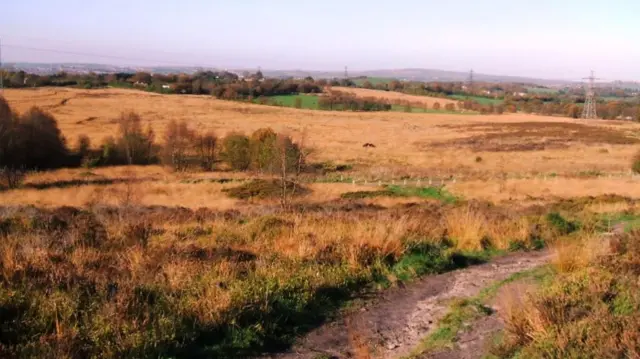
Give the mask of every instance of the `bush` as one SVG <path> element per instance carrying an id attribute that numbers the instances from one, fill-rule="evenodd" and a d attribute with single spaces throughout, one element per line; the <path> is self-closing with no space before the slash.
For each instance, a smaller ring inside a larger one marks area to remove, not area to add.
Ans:
<path id="1" fill-rule="evenodd" d="M 171 121 L 167 126 L 165 133 L 164 144 L 161 159 L 163 164 L 170 167 L 175 170 L 182 171 L 194 166 L 198 166 L 205 171 L 209 171 L 213 169 L 215 162 L 215 154 L 217 139 L 214 134 L 209 132 L 204 135 L 199 135 L 196 131 L 189 128 L 186 122 L 182 121 L 181 122 Z"/>
<path id="2" fill-rule="evenodd" d="M 58 168 L 67 164 L 69 152 L 66 147 L 65 140 L 61 133 L 53 116 L 35 107 L 31 108 L 28 112 L 21 116 L 15 114 L 4 99 L 0 98 L 0 167 L 5 168 L 5 173 L 13 172 L 17 170 L 48 169 Z"/>
<path id="3" fill-rule="evenodd" d="M 214 168 L 216 160 L 216 149 L 218 140 L 214 133 L 208 132 L 203 135 L 199 137 L 199 145 L 198 150 L 200 161 L 200 166 L 202 170 L 207 171 L 212 171 Z"/>
<path id="4" fill-rule="evenodd" d="M 118 153 L 124 155 L 127 164 L 134 165 L 145 165 L 158 162 L 156 154 L 157 150 L 154 144 L 155 135 L 152 129 L 149 125 L 145 131 L 142 130 L 141 117 L 135 112 L 122 113 L 117 121 L 119 125 L 119 136 L 116 142 Z"/>
<path id="5" fill-rule="evenodd" d="M 189 165 L 189 156 L 193 149 L 196 136 L 195 132 L 188 128 L 186 122 L 182 121 L 179 123 L 172 119 L 167 126 L 164 137 L 164 145 L 161 158 L 163 164 L 170 167 L 175 170 L 180 171 L 187 169 Z"/>
<path id="6" fill-rule="evenodd" d="M 236 187 L 223 190 L 230 198 L 245 199 L 275 199 L 281 197 L 283 192 L 283 185 L 281 181 L 277 180 L 255 180 Z M 288 180 L 285 185 L 288 195 L 299 196 L 308 193 L 309 190 Z"/>
<path id="7" fill-rule="evenodd" d="M 546 215 L 546 219 L 550 226 L 560 235 L 566 235 L 576 231 L 579 227 L 573 222 L 569 221 L 564 218 L 557 212 L 553 212 Z"/>
<path id="8" fill-rule="evenodd" d="M 634 157 L 632 163 L 632 171 L 637 174 L 640 174 L 640 150 Z"/>
<path id="9" fill-rule="evenodd" d="M 250 140 L 246 135 L 239 133 L 230 133 L 224 138 L 222 143 L 223 151 L 222 153 L 223 159 L 231 169 L 242 171 L 248 169 L 251 163 L 250 150 Z"/>
<path id="10" fill-rule="evenodd" d="M 250 140 L 251 168 L 258 171 L 272 173 L 277 171 L 278 167 L 278 148 L 277 144 L 278 140 L 278 134 L 270 128 L 263 128 L 255 131 L 252 135 Z"/>
<path id="11" fill-rule="evenodd" d="M 0 169 L 0 189 L 5 188 L 13 189 L 19 187 L 26 175 L 23 169 L 15 168 L 5 167 Z"/>
<path id="12" fill-rule="evenodd" d="M 118 165 L 127 163 L 124 154 L 120 153 L 117 146 L 115 138 L 111 136 L 103 139 L 100 149 L 100 165 Z"/>

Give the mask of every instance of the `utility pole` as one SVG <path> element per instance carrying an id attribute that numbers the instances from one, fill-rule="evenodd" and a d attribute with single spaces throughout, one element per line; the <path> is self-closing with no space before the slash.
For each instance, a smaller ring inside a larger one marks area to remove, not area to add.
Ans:
<path id="1" fill-rule="evenodd" d="M 599 79 L 596 78 L 593 69 L 590 76 L 582 79 L 590 80 L 587 86 L 586 95 L 582 116 L 583 119 L 597 119 L 596 106 L 595 81 Z"/>
<path id="2" fill-rule="evenodd" d="M 473 69 L 471 69 L 469 75 L 467 82 L 468 92 L 472 94 L 473 94 L 474 80 L 474 73 Z"/>
<path id="3" fill-rule="evenodd" d="M 345 65 L 344 78 L 346 81 L 349 77 L 348 74 L 348 67 L 346 66 Z"/>

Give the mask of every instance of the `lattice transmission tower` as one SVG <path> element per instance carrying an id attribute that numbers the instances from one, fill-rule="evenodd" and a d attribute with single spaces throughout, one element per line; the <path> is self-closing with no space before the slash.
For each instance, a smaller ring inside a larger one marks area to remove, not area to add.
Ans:
<path id="1" fill-rule="evenodd" d="M 596 104 L 595 84 L 595 80 L 599 80 L 595 76 L 593 69 L 591 72 L 591 76 L 582 79 L 589 80 L 586 91 L 586 98 L 583 110 L 582 117 L 584 119 L 597 119 Z"/>

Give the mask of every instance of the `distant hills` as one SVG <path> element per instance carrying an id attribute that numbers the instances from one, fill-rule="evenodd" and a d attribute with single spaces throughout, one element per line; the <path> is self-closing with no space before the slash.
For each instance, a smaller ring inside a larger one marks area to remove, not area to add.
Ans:
<path id="1" fill-rule="evenodd" d="M 349 72 L 349 77 L 359 77 L 364 76 L 382 78 L 392 78 L 401 80 L 420 81 L 462 82 L 468 80 L 469 76 L 469 72 L 461 72 L 430 69 L 406 68 L 408 69 L 387 69 Z M 555 85 L 565 85 L 576 84 L 574 82 L 563 80 L 544 79 L 512 76 L 492 75 L 488 74 L 474 73 L 474 81 L 524 83 L 550 86 Z M 331 78 L 336 77 L 340 78 L 344 77 L 344 72 L 323 72 L 319 71 L 285 70 L 276 71 L 268 70 L 263 70 L 263 73 L 268 76 L 283 77 L 287 76 L 298 77 L 304 77 L 306 76 Z"/>
<path id="2" fill-rule="evenodd" d="M 22 70 L 29 73 L 48 74 L 64 71 L 74 73 L 86 73 L 90 72 L 107 73 L 144 71 L 154 73 L 192 73 L 204 70 L 220 71 L 225 70 L 241 74 L 247 71 L 255 73 L 256 69 L 230 69 L 174 66 L 121 66 L 101 64 L 66 63 L 24 63 L 7 63 L 2 66 L 10 70 Z M 470 73 L 432 69 L 406 68 L 404 69 L 386 69 L 362 71 L 349 71 L 349 77 L 369 77 L 416 81 L 431 81 L 454 82 L 467 81 Z M 581 83 L 571 81 L 513 76 L 509 76 L 474 73 L 474 81 L 522 83 L 554 87 L 559 86 L 575 86 Z M 263 69 L 262 71 L 265 76 L 272 77 L 289 78 L 287 77 L 300 78 L 310 76 L 314 78 L 344 78 L 344 72 L 338 71 L 277 70 Z M 640 87 L 637 82 L 618 82 L 609 85 L 633 88 Z M 601 86 L 610 84 L 598 84 Z"/>

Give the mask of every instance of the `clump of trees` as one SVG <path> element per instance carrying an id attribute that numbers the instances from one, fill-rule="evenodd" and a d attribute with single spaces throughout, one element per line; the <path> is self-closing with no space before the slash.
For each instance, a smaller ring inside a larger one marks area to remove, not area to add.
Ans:
<path id="1" fill-rule="evenodd" d="M 250 136 L 240 133 L 229 133 L 220 142 L 214 132 L 201 133 L 189 127 L 185 121 L 170 121 L 164 133 L 162 146 L 156 143 L 155 133 L 150 125 L 143 126 L 142 119 L 136 112 L 124 112 L 117 118 L 118 128 L 117 135 L 105 138 L 98 147 L 93 147 L 89 138 L 85 135 L 79 136 L 73 149 L 69 148 L 53 116 L 37 108 L 33 108 L 21 115 L 16 114 L 4 99 L 0 96 L 0 186 L 12 188 L 19 185 L 28 171 L 53 169 L 64 167 L 162 164 L 177 171 L 197 170 L 212 171 L 220 162 L 231 170 L 244 171 L 248 170 L 287 177 L 292 173 L 300 173 L 305 163 L 306 154 L 301 144 L 294 142 L 290 136 L 277 133 L 270 128 L 259 129 Z"/>
<path id="2" fill-rule="evenodd" d="M 359 111 L 389 111 L 392 109 L 392 105 L 386 101 L 373 97 L 356 97 L 355 95 L 338 91 L 331 91 L 328 95 L 320 97 L 318 103 L 318 108 L 325 110 Z"/>
<path id="3" fill-rule="evenodd" d="M 69 151 L 66 146 L 66 140 L 62 135 L 53 116 L 40 109 L 35 107 L 21 115 L 14 112 L 4 98 L 0 97 L 0 184 L 7 187 L 15 187 L 20 183 L 26 171 L 51 169 L 61 167 L 69 164 Z"/>
<path id="4" fill-rule="evenodd" d="M 290 136 L 276 133 L 272 128 L 263 128 L 257 130 L 250 136 L 236 132 L 231 133 L 224 137 L 222 141 L 221 156 L 223 160 L 229 168 L 240 171 L 251 170 L 262 173 L 275 174 L 299 172 L 305 164 L 306 154 L 301 143 L 295 143 Z"/>
<path id="5" fill-rule="evenodd" d="M 182 171 L 192 168 L 199 168 L 205 171 L 210 171 L 214 169 L 216 158 L 216 153 L 217 137 L 211 132 L 207 132 L 202 134 L 195 130 L 189 128 L 185 121 L 177 122 L 173 119 L 167 126 L 164 137 L 164 145 L 162 149 L 162 163 L 169 166 L 175 170 Z"/>

